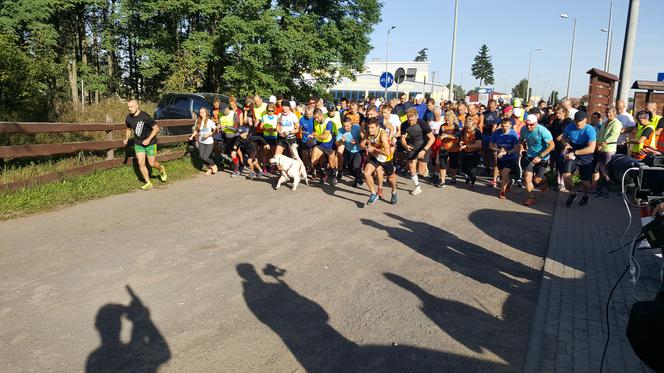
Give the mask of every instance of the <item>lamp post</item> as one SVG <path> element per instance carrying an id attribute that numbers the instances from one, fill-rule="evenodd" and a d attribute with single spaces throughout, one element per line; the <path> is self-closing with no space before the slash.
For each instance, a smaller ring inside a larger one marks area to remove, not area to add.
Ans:
<path id="1" fill-rule="evenodd" d="M 613 31 L 614 30 L 609 30 L 605 28 L 600 29 L 600 31 L 608 33 L 607 34 L 607 38 L 609 41 L 606 49 L 605 64 L 605 71 L 609 72 L 610 66 L 610 62 L 612 49 Z"/>
<path id="2" fill-rule="evenodd" d="M 533 93 L 537 96 L 538 91 L 539 93 L 538 87 L 539 89 L 539 78 L 544 76 L 544 74 L 538 74 L 537 76 L 536 74 L 535 86 L 534 84 Z"/>
<path id="3" fill-rule="evenodd" d="M 573 59 L 574 55 L 575 42 L 576 32 L 576 22 L 577 20 L 575 16 L 573 19 L 572 17 L 573 23 L 573 32 L 571 52 L 570 59 L 569 70 L 568 75 L 568 79 L 566 91 L 566 97 L 569 98 L 572 72 Z M 561 19 L 569 19 L 569 16 L 566 14 L 560 14 Z"/>
<path id="4" fill-rule="evenodd" d="M 534 52 L 541 51 L 544 49 L 542 48 L 538 48 L 536 49 L 531 49 L 530 52 L 529 59 L 528 72 L 526 90 L 525 95 L 525 99 L 526 105 L 529 101 L 530 97 L 529 90 L 529 86 L 531 73 L 532 57 Z"/>
<path id="5" fill-rule="evenodd" d="M 455 0 L 454 17 L 453 36 L 452 43 L 451 60 L 450 75 L 450 79 L 448 95 L 448 100 L 452 100 L 454 98 L 453 94 L 454 86 L 453 82 L 454 80 L 454 71 L 455 57 L 456 41 L 457 27 L 458 5 L 458 0 Z"/>
<path id="6" fill-rule="evenodd" d="M 636 39 L 636 35 L 638 23 L 640 0 L 630 0 L 629 3 L 628 19 L 626 29 L 622 56 L 620 72 L 620 79 L 618 83 L 618 99 L 623 99 L 627 103 L 630 88 L 632 83 L 631 76 L 632 64 Z"/>
<path id="7" fill-rule="evenodd" d="M 608 72 L 610 67 L 609 68 L 610 59 L 611 47 L 613 34 L 612 27 L 612 2 L 610 2 L 609 17 L 608 28 L 606 29 L 602 28 L 601 31 L 607 33 L 607 42 L 605 54 L 604 71 Z"/>
<path id="8" fill-rule="evenodd" d="M 389 39 L 391 30 L 396 28 L 398 26 L 394 25 L 393 25 L 388 29 L 387 34 L 386 52 L 385 65 L 385 69 L 386 77 L 387 77 L 388 69 L 389 46 Z M 386 78 L 386 82 L 384 92 L 384 100 L 387 100 L 387 80 Z"/>

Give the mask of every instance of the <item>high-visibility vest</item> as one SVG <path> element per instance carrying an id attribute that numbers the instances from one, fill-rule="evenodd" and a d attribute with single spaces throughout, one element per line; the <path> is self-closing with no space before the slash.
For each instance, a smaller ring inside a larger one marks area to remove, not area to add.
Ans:
<path id="1" fill-rule="evenodd" d="M 237 115 L 235 111 L 231 110 L 228 114 L 222 115 L 220 118 L 220 123 L 222 127 L 223 132 L 228 134 L 232 134 L 235 133 L 235 116 Z"/>
<path id="2" fill-rule="evenodd" d="M 322 143 L 326 143 L 332 140 L 332 133 L 330 132 L 325 138 L 321 139 L 320 140 L 320 136 L 323 136 L 326 130 L 327 125 L 327 121 L 324 120 L 321 124 L 320 122 L 314 121 L 314 130 L 317 136 L 316 138 L 318 142 Z M 334 123 L 332 126 L 334 127 Z"/>
<path id="3" fill-rule="evenodd" d="M 639 160 L 645 158 L 645 154 L 642 154 L 641 151 L 645 146 L 651 146 L 654 142 L 654 137 L 656 128 L 652 122 L 644 126 L 639 123 L 637 127 L 637 130 L 635 138 L 636 140 L 640 139 L 645 129 L 652 128 L 652 132 L 650 136 L 642 143 L 633 144 L 631 151 L 632 153 L 632 157 Z"/>
<path id="4" fill-rule="evenodd" d="M 277 131 L 276 129 L 278 121 L 278 115 L 271 115 L 265 114 L 261 117 L 261 121 L 263 124 L 263 137 L 268 138 L 277 138 Z"/>
<path id="5" fill-rule="evenodd" d="M 664 131 L 662 131 L 659 136 L 657 140 L 656 147 L 658 151 L 663 152 L 664 152 Z M 662 116 L 657 115 L 656 114 L 651 122 L 654 126 L 655 129 L 657 129 L 659 123 L 662 119 Z"/>
<path id="6" fill-rule="evenodd" d="M 330 120 L 333 124 L 332 134 L 335 136 L 337 135 L 339 130 L 342 126 L 342 124 L 340 116 L 338 112 L 337 113 L 336 111 L 334 116 L 330 117 L 329 114 L 325 114 L 325 119 L 323 123 L 325 123 L 326 124 Z"/>

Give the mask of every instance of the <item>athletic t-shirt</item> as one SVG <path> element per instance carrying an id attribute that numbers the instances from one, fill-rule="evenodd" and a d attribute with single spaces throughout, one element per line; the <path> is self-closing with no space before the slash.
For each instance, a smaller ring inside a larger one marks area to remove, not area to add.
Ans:
<path id="1" fill-rule="evenodd" d="M 278 118 L 278 116 L 273 114 L 272 115 L 268 114 L 264 114 L 261 118 L 261 122 L 263 123 L 263 137 L 270 139 L 276 139 L 277 135 L 276 129 Z"/>
<path id="2" fill-rule="evenodd" d="M 418 119 L 416 124 L 411 126 L 408 121 L 402 122 L 401 127 L 402 135 L 407 135 L 406 140 L 407 144 L 417 149 L 421 148 L 426 143 L 425 139 L 428 134 L 432 132 L 431 127 L 421 119 Z"/>
<path id="3" fill-rule="evenodd" d="M 147 139 L 150 135 L 156 122 L 150 115 L 142 111 L 141 111 L 135 116 L 131 115 L 131 114 L 126 117 L 125 123 L 127 127 L 133 130 L 134 134 L 135 144 L 143 146 L 143 141 Z M 153 137 L 148 145 L 152 145 L 157 143 L 157 136 Z"/>
<path id="4" fill-rule="evenodd" d="M 436 135 L 436 136 L 440 134 L 440 129 L 444 122 L 442 120 L 440 121 L 435 121 L 433 120 L 429 122 L 429 125 L 434 135 Z"/>
<path id="5" fill-rule="evenodd" d="M 448 124 L 444 123 L 441 128 L 442 134 L 449 135 L 453 135 L 453 138 L 447 137 L 441 138 L 441 148 L 446 150 L 449 152 L 459 152 L 459 127 L 455 124 Z"/>
<path id="6" fill-rule="evenodd" d="M 596 129 L 587 123 L 582 129 L 578 129 L 575 123 L 571 123 L 565 129 L 563 135 L 567 142 L 572 146 L 573 150 L 579 150 L 587 147 L 590 142 L 596 141 Z M 577 155 L 576 157 L 578 164 L 586 164 L 592 162 L 593 158 L 593 154 Z"/>
<path id="7" fill-rule="evenodd" d="M 499 124 L 501 120 L 498 111 L 486 111 L 483 113 L 484 119 L 484 126 L 481 132 L 485 135 L 491 135 L 493 132 L 493 126 Z"/>
<path id="8" fill-rule="evenodd" d="M 498 147 L 504 149 L 509 152 L 519 143 L 518 135 L 512 128 L 506 133 L 502 132 L 504 131 L 500 129 L 492 133 L 490 142 L 494 144 Z M 517 158 L 517 154 L 513 153 L 509 153 L 500 158 L 502 160 L 514 160 Z"/>
<path id="9" fill-rule="evenodd" d="M 282 131 L 286 133 L 290 133 L 295 131 L 295 125 L 298 121 L 297 116 L 293 113 L 292 112 L 287 115 L 283 113 L 279 115 L 279 120 L 281 123 Z"/>
<path id="10" fill-rule="evenodd" d="M 198 131 L 199 137 L 198 141 L 203 144 L 213 144 L 214 140 L 212 136 L 210 136 L 206 138 L 204 138 L 205 135 L 210 133 L 214 131 L 216 127 L 216 125 L 212 119 L 207 119 L 207 124 L 201 124 L 201 128 Z"/>
<path id="11" fill-rule="evenodd" d="M 464 128 L 461 133 L 461 140 L 464 144 L 464 145 L 468 146 L 475 143 L 478 139 L 482 139 L 482 135 L 481 131 L 477 128 L 473 130 L 468 130 Z M 479 154 L 481 149 L 470 150 L 464 147 L 463 152 L 469 154 Z"/>
<path id="12" fill-rule="evenodd" d="M 331 121 L 327 121 L 322 123 L 314 122 L 314 129 L 316 133 L 320 136 L 326 131 L 330 131 L 329 140 L 324 142 L 318 141 L 318 145 L 326 149 L 332 149 L 334 144 L 334 138 L 332 134 L 333 127 L 333 123 Z"/>
<path id="13" fill-rule="evenodd" d="M 352 124 L 361 124 L 364 118 L 364 116 L 360 113 L 357 112 L 353 113 L 345 112 L 344 114 L 344 118 L 350 118 Z"/>
<path id="14" fill-rule="evenodd" d="M 313 116 L 306 118 L 306 116 L 302 116 L 299 121 L 300 129 L 302 133 L 302 141 L 304 145 L 310 141 L 314 144 L 316 143 L 316 139 L 309 139 L 309 135 L 313 134 L 314 130 L 314 120 Z"/>
<path id="15" fill-rule="evenodd" d="M 553 140 L 553 138 L 550 131 L 543 126 L 538 124 L 532 131 L 529 131 L 527 126 L 524 126 L 521 131 L 520 140 L 526 143 L 527 147 L 527 157 L 534 158 L 539 156 L 542 160 L 547 160 L 550 156 L 548 153 L 545 157 L 541 157 L 540 153 L 544 151 L 548 146 L 548 142 Z"/>
<path id="16" fill-rule="evenodd" d="M 346 132 L 345 128 L 342 127 L 337 134 L 336 141 L 343 141 L 346 150 L 352 153 L 356 153 L 360 151 L 359 145 L 360 139 L 361 127 L 358 125 L 353 125 L 350 131 Z M 351 143 L 354 138 L 355 144 Z"/>

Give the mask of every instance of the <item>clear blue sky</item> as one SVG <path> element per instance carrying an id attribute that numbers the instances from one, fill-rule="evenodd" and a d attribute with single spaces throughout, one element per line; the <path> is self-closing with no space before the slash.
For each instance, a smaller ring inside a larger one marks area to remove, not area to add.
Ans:
<path id="1" fill-rule="evenodd" d="M 507 85 L 508 94 L 519 80 L 527 76 L 529 51 L 538 47 L 545 50 L 534 53 L 530 85 L 537 83 L 535 94 L 541 94 L 545 83 L 547 93 L 556 88 L 563 97 L 566 89 L 572 37 L 572 17 L 577 17 L 577 34 L 570 96 L 579 97 L 588 91 L 588 69 L 595 67 L 603 69 L 606 46 L 606 33 L 599 30 L 608 26 L 609 0 L 536 0 L 528 1 L 506 0 L 499 2 L 488 0 L 459 0 L 459 7 L 455 74 L 455 84 L 462 83 L 466 91 L 479 83 L 471 74 L 472 61 L 483 43 L 488 45 L 492 57 L 496 90 L 503 91 Z M 454 0 L 423 0 L 407 2 L 400 0 L 383 0 L 382 19 L 370 37 L 374 48 L 367 57 L 385 59 L 387 29 L 392 25 L 398 25 L 390 34 L 389 61 L 412 61 L 420 49 L 427 48 L 432 71 L 437 71 L 436 82 L 449 83 L 450 56 L 452 40 Z M 656 80 L 657 72 L 664 72 L 664 0 L 641 0 L 632 75 L 632 80 Z M 619 75 L 629 0 L 613 0 L 613 45 L 609 72 Z M 568 14 L 571 19 L 564 20 L 559 17 L 562 12 Z"/>

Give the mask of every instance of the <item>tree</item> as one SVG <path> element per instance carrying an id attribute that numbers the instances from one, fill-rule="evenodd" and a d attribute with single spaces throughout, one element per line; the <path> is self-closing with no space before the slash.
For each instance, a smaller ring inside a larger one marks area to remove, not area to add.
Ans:
<path id="1" fill-rule="evenodd" d="M 512 96 L 516 98 L 516 97 L 520 98 L 525 99 L 526 95 L 526 88 L 528 85 L 528 80 L 526 79 L 522 79 L 519 83 L 512 88 Z"/>
<path id="2" fill-rule="evenodd" d="M 465 92 L 461 85 L 454 84 L 452 92 L 455 99 L 463 99 L 465 96 Z M 450 87 L 449 83 L 445 86 L 449 89 Z"/>
<path id="3" fill-rule="evenodd" d="M 466 95 L 474 95 L 479 93 L 479 87 L 474 87 L 476 88 L 473 88 L 466 92 Z"/>
<path id="4" fill-rule="evenodd" d="M 549 97 L 549 104 L 554 106 L 558 104 L 560 102 L 559 97 L 559 92 L 553 89 Z"/>
<path id="5" fill-rule="evenodd" d="M 472 74 L 475 78 L 480 80 L 480 86 L 483 86 L 483 84 L 488 84 L 490 85 L 494 83 L 493 68 L 491 61 L 491 57 L 489 54 L 489 50 L 487 46 L 483 44 L 480 49 L 477 56 L 475 57 L 474 62 L 471 68 Z"/>
<path id="6" fill-rule="evenodd" d="M 423 62 L 428 60 L 427 51 L 428 53 L 428 48 L 424 48 L 420 50 L 414 60 L 416 62 Z"/>

